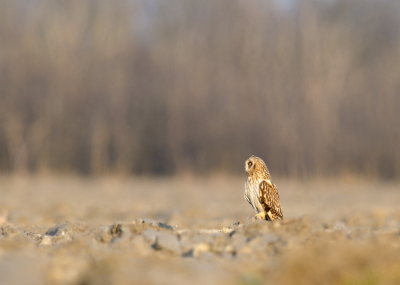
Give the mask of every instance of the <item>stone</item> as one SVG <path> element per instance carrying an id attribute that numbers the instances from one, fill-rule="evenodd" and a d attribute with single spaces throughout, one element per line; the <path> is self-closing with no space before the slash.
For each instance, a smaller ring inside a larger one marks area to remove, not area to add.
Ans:
<path id="1" fill-rule="evenodd" d="M 134 250 L 141 256 L 147 256 L 153 253 L 154 251 L 154 249 L 146 242 L 144 237 L 140 235 L 133 235 L 131 238 L 131 243 L 133 247 Z"/>
<path id="2" fill-rule="evenodd" d="M 194 246 L 193 243 L 185 241 L 180 241 L 180 250 L 181 248 L 182 255 L 186 256 L 190 256 Z"/>
<path id="3" fill-rule="evenodd" d="M 181 249 L 179 241 L 177 237 L 173 234 L 165 232 L 159 232 L 157 238 L 156 244 L 156 248 L 159 249 L 167 250 L 170 252 L 177 254 L 181 254 Z"/>
<path id="4" fill-rule="evenodd" d="M 223 233 L 229 234 L 233 232 L 235 230 L 231 228 L 222 228 L 221 231 Z"/>
<path id="5" fill-rule="evenodd" d="M 155 225 L 158 226 L 158 222 L 154 220 L 150 219 L 142 219 L 142 223 L 146 223 L 151 225 Z"/>
<path id="6" fill-rule="evenodd" d="M 162 228 L 169 230 L 173 230 L 175 229 L 171 226 L 167 224 L 160 222 L 159 221 L 158 225 L 161 229 Z"/>
<path id="7" fill-rule="evenodd" d="M 6 237 L 12 236 L 17 234 L 21 233 L 21 231 L 14 227 L 8 224 L 2 224 L 0 230 L 1 228 L 1 234 Z"/>
<path id="8" fill-rule="evenodd" d="M 199 230 L 199 233 L 202 234 L 207 234 L 209 235 L 218 234 L 222 232 L 222 230 L 214 229 L 203 229 Z M 223 229 L 227 229 L 229 228 L 225 228 Z"/>
<path id="9" fill-rule="evenodd" d="M 42 239 L 43 235 L 42 234 L 38 234 L 30 232 L 25 232 L 24 234 L 33 241 L 37 243 L 39 243 Z"/>
<path id="10" fill-rule="evenodd" d="M 194 257 L 198 257 L 201 253 L 205 252 L 209 252 L 210 250 L 210 245 L 207 243 L 198 243 L 200 244 L 196 244 L 193 249 L 193 255 Z"/>
<path id="11" fill-rule="evenodd" d="M 121 223 L 116 223 L 110 226 L 109 229 L 110 233 L 113 238 L 120 238 L 123 236 L 129 236 L 133 233 L 134 233 L 138 232 L 136 228 L 139 227 L 134 224 L 129 222 L 125 222 Z"/>
<path id="12" fill-rule="evenodd" d="M 142 232 L 142 235 L 144 239 L 152 244 L 155 244 L 157 239 L 158 232 L 156 230 L 152 229 L 147 229 Z"/>
<path id="13" fill-rule="evenodd" d="M 197 244 L 200 243 L 209 243 L 209 244 L 213 243 L 215 238 L 216 234 L 199 234 L 192 236 L 192 241 Z M 218 232 L 217 234 L 221 235 L 219 234 L 222 234 Z"/>
<path id="14" fill-rule="evenodd" d="M 47 235 L 43 235 L 40 240 L 39 239 L 38 245 L 42 246 L 46 246 L 53 245 L 53 242 L 52 237 Z"/>
<path id="15" fill-rule="evenodd" d="M 171 226 L 165 223 L 154 221 L 156 220 L 148 219 L 143 219 L 142 222 L 143 223 L 147 224 L 161 228 L 169 230 L 173 230 L 174 228 Z"/>
<path id="16" fill-rule="evenodd" d="M 112 236 L 111 231 L 109 226 L 100 226 L 99 228 L 95 229 L 92 233 L 94 240 L 103 243 L 107 243 L 107 244 L 111 241 L 113 237 Z"/>
<path id="17" fill-rule="evenodd" d="M 49 229 L 46 233 L 46 235 L 53 236 L 61 236 L 68 235 L 72 236 L 75 234 L 79 233 L 88 234 L 92 229 L 83 222 L 77 221 L 72 222 L 66 221 L 66 222 L 58 224 L 55 226 Z"/>
<path id="18" fill-rule="evenodd" d="M 134 224 L 142 224 L 143 222 L 143 220 L 141 219 L 136 219 L 131 222 Z"/>

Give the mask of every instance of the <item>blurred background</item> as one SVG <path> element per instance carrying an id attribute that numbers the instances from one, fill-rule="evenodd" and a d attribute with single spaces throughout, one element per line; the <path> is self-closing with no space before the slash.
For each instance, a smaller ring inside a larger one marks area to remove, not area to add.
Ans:
<path id="1" fill-rule="evenodd" d="M 140 0 L 12 0 L 0 0 L 0 173 L 49 173 L 165 175 L 225 173 L 242 175 L 244 160 L 253 154 L 262 157 L 275 176 L 304 178 L 358 175 L 387 180 L 399 178 L 400 172 L 400 2 L 389 0 L 230 1 Z"/>

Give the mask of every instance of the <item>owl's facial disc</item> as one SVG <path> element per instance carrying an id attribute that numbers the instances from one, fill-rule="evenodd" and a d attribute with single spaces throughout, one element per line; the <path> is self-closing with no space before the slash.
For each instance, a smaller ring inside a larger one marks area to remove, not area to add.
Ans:
<path id="1" fill-rule="evenodd" d="M 254 161 L 250 159 L 249 158 L 246 162 L 245 166 L 245 170 L 247 171 L 251 171 L 254 167 Z"/>

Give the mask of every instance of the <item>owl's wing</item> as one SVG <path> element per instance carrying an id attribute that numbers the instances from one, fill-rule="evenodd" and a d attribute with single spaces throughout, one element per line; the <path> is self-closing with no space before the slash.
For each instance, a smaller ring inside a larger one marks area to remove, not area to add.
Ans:
<path id="1" fill-rule="evenodd" d="M 281 208 L 280 203 L 279 195 L 276 186 L 269 180 L 263 180 L 259 185 L 259 193 L 260 201 L 265 211 L 267 212 L 268 216 L 269 216 L 268 212 L 272 213 L 271 214 L 270 218 L 272 218 L 272 220 L 277 219 L 283 219 L 283 216 Z"/>

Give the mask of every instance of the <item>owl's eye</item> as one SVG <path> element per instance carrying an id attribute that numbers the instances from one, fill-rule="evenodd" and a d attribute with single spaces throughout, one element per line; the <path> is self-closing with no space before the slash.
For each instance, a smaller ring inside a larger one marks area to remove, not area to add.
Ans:
<path id="1" fill-rule="evenodd" d="M 251 167 L 253 164 L 250 160 L 248 163 L 248 167 Z"/>

